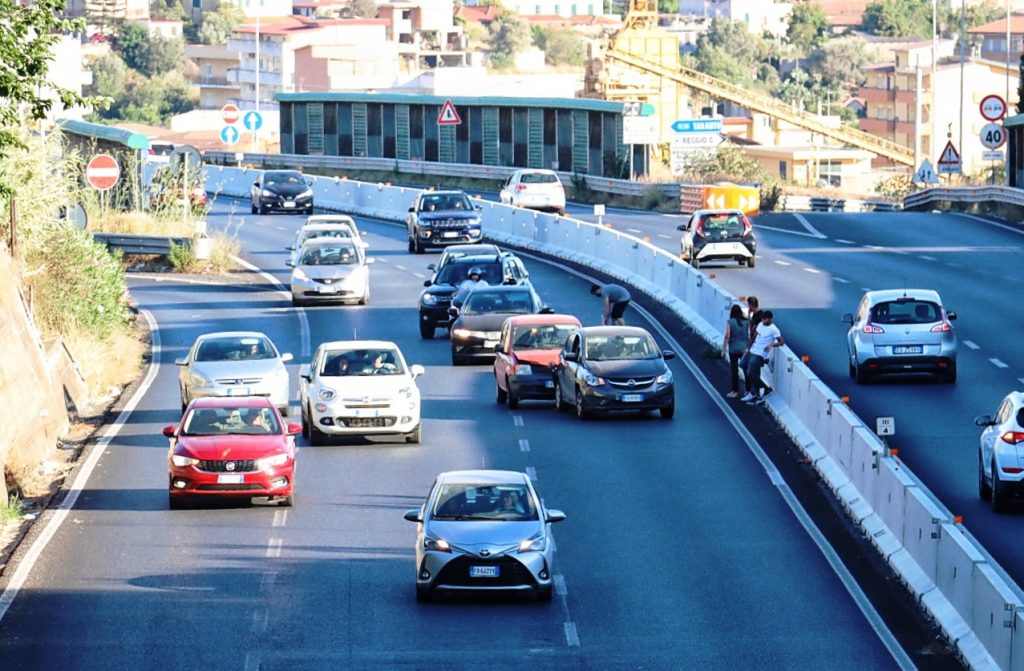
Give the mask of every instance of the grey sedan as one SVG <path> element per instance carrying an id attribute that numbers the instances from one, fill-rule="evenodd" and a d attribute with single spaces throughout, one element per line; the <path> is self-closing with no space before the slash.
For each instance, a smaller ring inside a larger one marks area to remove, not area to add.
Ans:
<path id="1" fill-rule="evenodd" d="M 533 592 L 539 600 L 551 600 L 553 587 L 553 545 L 549 525 L 566 519 L 563 512 L 544 508 L 528 476 L 520 472 L 491 470 L 446 471 L 438 476 L 422 508 L 406 511 L 404 519 L 419 523 L 415 549 L 416 557 L 416 596 L 419 601 L 430 600 L 435 590 L 477 592 L 513 590 Z"/>
<path id="2" fill-rule="evenodd" d="M 180 368 L 179 383 L 182 411 L 195 398 L 210 397 L 267 396 L 283 415 L 288 415 L 289 395 L 289 376 L 284 364 L 293 358 L 291 353 L 282 354 L 264 333 L 239 331 L 210 333 L 199 336 L 189 350 L 188 355 L 175 361 Z"/>

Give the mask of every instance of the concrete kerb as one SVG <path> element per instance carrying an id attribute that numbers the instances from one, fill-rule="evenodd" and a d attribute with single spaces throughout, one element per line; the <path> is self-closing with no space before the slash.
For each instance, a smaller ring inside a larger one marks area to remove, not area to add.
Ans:
<path id="1" fill-rule="evenodd" d="M 844 408 L 851 418 L 847 430 L 863 427 L 863 423 L 848 411 L 833 391 L 819 381 L 787 346 L 771 372 L 769 384 L 789 392 L 784 396 L 778 392 L 768 405 L 775 418 L 797 442 L 816 469 L 875 546 L 910 587 L 972 668 L 988 668 L 994 658 L 967 622 L 976 604 L 963 602 L 979 596 L 973 587 L 965 588 L 963 580 L 944 581 L 960 598 L 946 598 L 943 581 L 931 582 L 930 573 L 902 543 L 903 523 L 898 514 L 904 496 L 918 484 L 901 472 L 899 461 L 881 458 L 876 473 L 885 483 L 866 498 L 830 451 L 830 422 L 821 409 Z M 523 223 L 521 211 L 489 203 L 483 208 L 485 236 L 500 242 L 568 260 L 603 272 L 631 285 L 665 305 L 711 345 L 717 347 L 723 335 L 708 319 L 711 315 L 723 322 L 732 298 L 713 282 L 658 249 L 651 254 L 655 258 L 662 254 L 673 264 L 669 290 L 664 286 L 665 276 L 659 273 L 638 274 L 642 267 L 622 268 L 617 257 L 650 247 L 646 242 L 616 231 L 613 239 L 596 226 L 562 217 L 533 217 Z M 406 204 L 417 190 L 375 185 L 356 187 L 361 193 L 339 193 L 357 183 L 322 179 L 315 184 L 329 206 L 346 212 L 404 223 Z M 247 196 L 249 176 L 234 174 L 238 169 L 218 168 L 222 194 Z M 955 574 L 956 554 L 965 559 L 962 545 L 941 542 L 948 538 L 949 516 L 943 513 L 943 526 L 935 553 L 937 566 L 943 566 L 943 559 L 953 559 Z M 1003 650 L 996 657 L 1010 659 L 1010 647 L 1017 642 L 1011 630 L 1009 636 L 989 636 L 986 642 Z M 986 560 L 959 531 L 955 531 L 972 551 L 973 576 Z M 801 389 L 788 378 L 799 370 L 808 387 Z M 542 231 L 545 238 L 562 237 L 565 244 L 535 240 Z M 626 250 L 607 243 L 602 247 L 601 240 L 624 241 L 628 241 Z M 872 450 L 884 450 L 876 436 Z M 562 234 L 566 221 L 576 224 Z M 888 525 L 896 520 L 898 534 Z M 814 436 L 827 435 L 825 444 Z M 984 573 L 999 576 L 987 566 Z M 847 458 L 848 467 L 858 460 Z M 894 506 L 893 495 L 900 499 Z"/>

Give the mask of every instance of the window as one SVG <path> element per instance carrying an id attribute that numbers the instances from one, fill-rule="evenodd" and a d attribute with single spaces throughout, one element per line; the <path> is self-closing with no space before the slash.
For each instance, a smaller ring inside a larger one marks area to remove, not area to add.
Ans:
<path id="1" fill-rule="evenodd" d="M 780 179 L 784 180 L 788 179 L 787 172 L 787 161 L 779 161 L 779 167 L 778 172 Z"/>

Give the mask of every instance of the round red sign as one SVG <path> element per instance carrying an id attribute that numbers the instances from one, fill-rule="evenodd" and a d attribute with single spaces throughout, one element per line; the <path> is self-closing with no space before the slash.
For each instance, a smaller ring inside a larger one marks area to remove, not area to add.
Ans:
<path id="1" fill-rule="evenodd" d="M 226 124 L 233 125 L 240 119 L 240 109 L 235 105 L 229 103 L 222 107 L 221 114 L 222 119 Z"/>
<path id="2" fill-rule="evenodd" d="M 120 175 L 120 170 L 117 161 L 111 156 L 107 154 L 98 154 L 93 157 L 87 165 L 85 173 L 88 183 L 94 188 L 101 191 L 108 190 L 116 184 Z"/>
<path id="3" fill-rule="evenodd" d="M 986 120 L 994 122 L 1000 120 L 1006 115 L 1007 107 L 1006 103 L 1002 97 L 993 94 L 984 97 L 980 104 L 980 110 L 981 114 Z"/>

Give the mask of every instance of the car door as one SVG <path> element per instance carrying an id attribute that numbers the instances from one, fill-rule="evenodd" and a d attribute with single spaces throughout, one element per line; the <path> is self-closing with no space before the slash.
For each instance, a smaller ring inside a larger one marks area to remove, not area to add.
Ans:
<path id="1" fill-rule="evenodd" d="M 677 230 L 681 231 L 680 244 L 680 251 L 685 255 L 689 253 L 689 251 L 692 247 L 693 232 L 698 215 L 695 212 L 687 221 L 687 222 L 677 227 Z"/>
<path id="2" fill-rule="evenodd" d="M 568 338 L 560 356 L 559 366 L 557 370 L 558 378 L 557 384 L 559 384 L 562 397 L 565 401 L 571 403 L 575 403 L 575 394 L 576 380 L 580 362 L 568 360 L 565 355 L 569 353 L 575 353 L 578 357 L 581 350 L 581 335 L 577 332 Z"/>
<path id="3" fill-rule="evenodd" d="M 513 191 L 513 182 L 515 179 L 516 175 L 515 173 L 505 181 L 502 186 L 499 193 L 500 202 L 506 204 L 511 204 L 511 195 Z"/>
<path id="4" fill-rule="evenodd" d="M 300 377 L 300 401 L 305 409 L 311 404 L 310 397 L 313 393 L 318 383 L 319 372 L 323 355 L 323 348 L 319 346 L 314 353 L 310 363 L 310 370 L 309 381 Z"/>
<path id="5" fill-rule="evenodd" d="M 496 383 L 500 389 L 505 389 L 504 382 L 509 373 L 509 369 L 515 364 L 514 354 L 512 353 L 511 340 L 512 329 L 508 320 L 503 323 L 498 347 L 495 353 L 495 359 L 494 370 L 496 378 Z"/>
<path id="6" fill-rule="evenodd" d="M 996 441 L 1003 431 L 1008 420 L 1012 415 L 1012 403 L 1009 398 L 1005 398 L 1001 404 L 994 418 L 994 424 L 985 428 L 980 436 L 980 440 L 983 456 L 983 463 L 986 470 L 990 476 L 992 475 L 990 467 L 992 462 Z"/>

